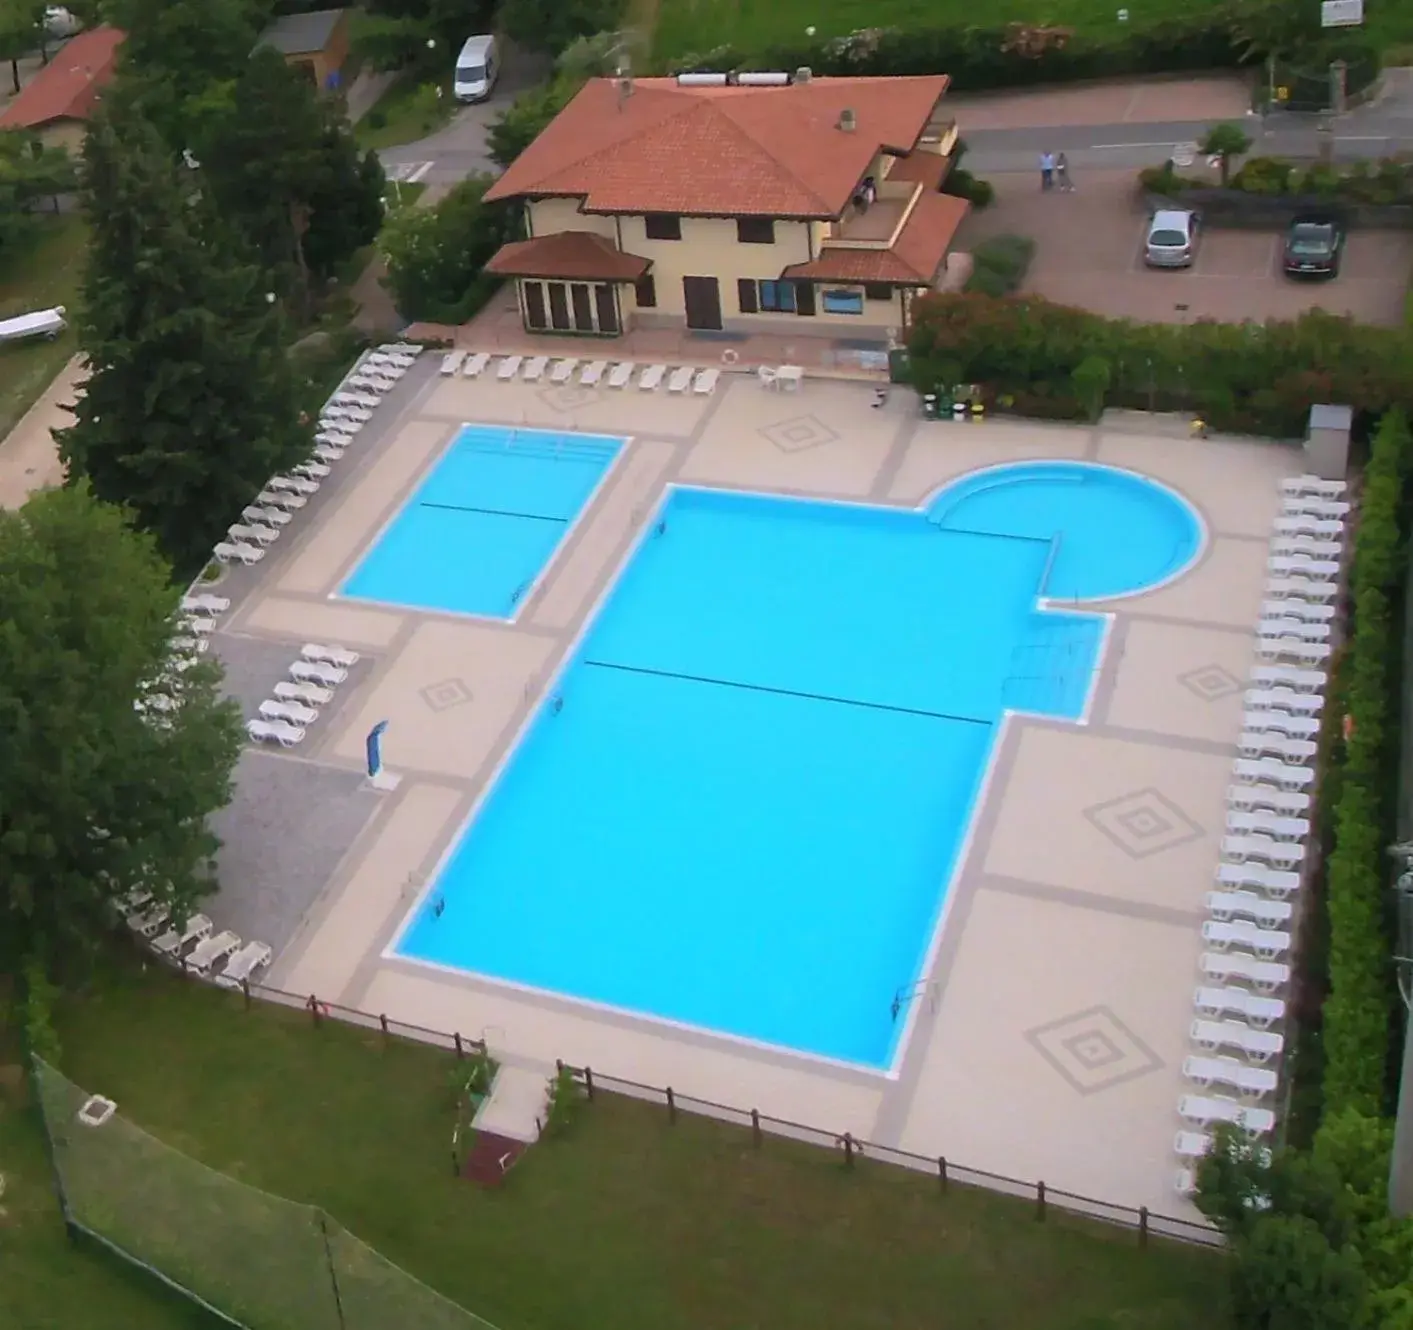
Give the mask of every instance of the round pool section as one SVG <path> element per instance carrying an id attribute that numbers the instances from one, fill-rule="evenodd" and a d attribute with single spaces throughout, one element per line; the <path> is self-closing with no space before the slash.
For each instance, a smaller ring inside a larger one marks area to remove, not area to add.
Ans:
<path id="1" fill-rule="evenodd" d="M 942 528 L 1021 538 L 1055 540 L 1054 556 L 1040 593 L 1045 599 L 1058 602 L 1104 600 L 1150 590 L 1177 577 L 1197 559 L 1206 540 L 1202 519 L 1190 504 L 1169 488 L 1129 471 L 1083 462 L 1031 462 L 990 468 L 970 474 L 941 491 L 924 510 L 928 520 Z"/>

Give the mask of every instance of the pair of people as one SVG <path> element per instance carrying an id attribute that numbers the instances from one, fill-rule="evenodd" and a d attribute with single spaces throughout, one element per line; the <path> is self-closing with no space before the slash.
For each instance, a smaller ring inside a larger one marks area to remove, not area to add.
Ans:
<path id="1" fill-rule="evenodd" d="M 1074 189 L 1070 178 L 1067 158 L 1064 152 L 1057 154 L 1047 151 L 1041 154 L 1040 165 L 1043 190 L 1049 190 L 1057 186 L 1063 192 L 1069 192 Z"/>

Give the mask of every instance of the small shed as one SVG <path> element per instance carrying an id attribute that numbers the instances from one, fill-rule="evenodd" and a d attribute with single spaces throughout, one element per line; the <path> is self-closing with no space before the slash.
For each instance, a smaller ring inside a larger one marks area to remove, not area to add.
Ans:
<path id="1" fill-rule="evenodd" d="M 285 15 L 275 19 L 262 34 L 259 45 L 271 47 L 283 55 L 288 65 L 304 73 L 320 88 L 337 87 L 349 47 L 349 17 L 346 9 L 330 9 L 311 12 Z"/>
<path id="2" fill-rule="evenodd" d="M 1305 444 L 1306 465 L 1310 472 L 1322 479 L 1343 480 L 1346 476 L 1353 423 L 1353 411 L 1348 405 L 1316 404 L 1310 407 L 1307 438 Z"/>

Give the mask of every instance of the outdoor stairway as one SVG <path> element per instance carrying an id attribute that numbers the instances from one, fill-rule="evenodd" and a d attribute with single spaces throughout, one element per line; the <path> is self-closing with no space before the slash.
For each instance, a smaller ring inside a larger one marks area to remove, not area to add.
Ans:
<path id="1" fill-rule="evenodd" d="M 537 1140 L 548 1111 L 549 1081 L 545 1072 L 503 1065 L 498 1070 L 489 1094 L 482 1103 L 472 1123 L 473 1130 L 531 1144 Z"/>

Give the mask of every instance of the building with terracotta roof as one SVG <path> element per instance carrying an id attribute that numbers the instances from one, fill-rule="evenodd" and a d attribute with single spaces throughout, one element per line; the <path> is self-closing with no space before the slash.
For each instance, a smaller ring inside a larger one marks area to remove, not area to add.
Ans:
<path id="1" fill-rule="evenodd" d="M 113 79 L 122 32 L 106 25 L 82 32 L 66 43 L 0 113 L 0 130 L 33 130 L 46 145 L 76 148 L 82 143 L 88 121 L 105 86 Z"/>
<path id="2" fill-rule="evenodd" d="M 967 202 L 939 192 L 955 151 L 956 129 L 942 109 L 947 77 L 814 78 L 804 69 L 793 75 L 682 75 L 675 79 L 592 79 L 490 189 L 486 198 L 523 203 L 526 239 L 506 244 L 486 269 L 515 280 L 526 329 L 610 336 L 632 327 L 672 325 L 702 331 L 855 333 L 878 343 L 907 326 L 912 299 L 936 285 Z"/>

